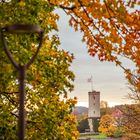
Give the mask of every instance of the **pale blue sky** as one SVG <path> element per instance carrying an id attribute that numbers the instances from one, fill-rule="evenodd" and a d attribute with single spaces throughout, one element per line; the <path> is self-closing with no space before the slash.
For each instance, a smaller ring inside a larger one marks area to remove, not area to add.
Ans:
<path id="1" fill-rule="evenodd" d="M 92 74 L 93 78 L 93 82 L 94 90 L 100 91 L 101 93 L 101 100 L 109 101 L 108 102 L 110 106 L 111 106 L 115 104 L 124 104 L 129 102 L 128 100 L 124 99 L 124 97 L 129 91 L 127 88 L 127 82 L 124 76 L 123 70 L 120 68 L 115 66 L 115 64 L 107 62 L 100 62 L 97 58 L 89 56 L 87 52 L 86 44 L 81 41 L 82 39 L 82 33 L 78 32 L 75 32 L 73 28 L 69 27 L 68 21 L 68 17 L 66 17 L 64 13 L 59 11 L 59 12 L 61 16 L 59 22 L 59 34 L 58 32 L 61 42 L 61 47 L 67 51 L 68 51 L 74 54 L 75 58 L 72 64 L 71 68 L 75 75 L 76 76 L 74 84 L 75 86 L 75 90 L 71 93 L 69 95 L 70 97 L 77 96 L 78 98 L 78 105 L 87 106 L 88 104 L 88 93 L 91 89 L 91 85 L 87 81 L 87 79 L 91 77 Z M 130 64 L 129 62 L 125 60 L 125 65 L 129 66 Z"/>

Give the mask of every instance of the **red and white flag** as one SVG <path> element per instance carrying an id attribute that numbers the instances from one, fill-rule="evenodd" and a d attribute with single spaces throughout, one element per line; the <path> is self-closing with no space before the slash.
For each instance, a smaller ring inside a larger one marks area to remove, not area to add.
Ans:
<path id="1" fill-rule="evenodd" d="M 87 81 L 89 82 L 93 82 L 92 75 L 90 78 L 89 77 Z"/>

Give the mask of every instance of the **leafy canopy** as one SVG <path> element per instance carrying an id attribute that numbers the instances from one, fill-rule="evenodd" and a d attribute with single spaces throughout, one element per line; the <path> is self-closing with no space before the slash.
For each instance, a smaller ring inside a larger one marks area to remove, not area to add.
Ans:
<path id="1" fill-rule="evenodd" d="M 76 125 L 75 117 L 71 113 L 72 109 L 76 102 L 76 98 L 72 99 L 67 97 L 67 93 L 73 90 L 73 86 L 72 82 L 74 79 L 74 75 L 69 68 L 73 60 L 73 56 L 67 52 L 58 48 L 60 44 L 59 39 L 57 35 L 49 35 L 50 32 L 57 29 L 56 23 L 58 16 L 52 12 L 55 8 L 49 4 L 45 1 L 40 1 L 36 0 L 32 1 L 28 0 L 30 1 L 22 2 L 13 1 L 7 2 L 0 2 L 0 26 L 2 27 L 9 24 L 21 23 L 24 24 L 36 24 L 43 28 L 45 33 L 43 40 L 43 44 L 37 58 L 31 66 L 27 71 L 26 86 L 26 99 L 25 103 L 26 115 L 26 139 L 32 140 L 36 140 L 38 139 L 42 140 L 46 139 L 50 140 L 54 139 L 71 140 L 76 140 L 78 136 Z M 16 140 L 17 127 L 19 94 L 18 89 L 18 82 L 17 80 L 18 74 L 14 67 L 11 64 L 4 52 L 3 46 L 1 44 L 0 51 L 1 51 L 0 56 L 0 108 L 0 139 L 12 140 Z M 15 60 L 22 65 L 27 63 L 36 50 L 38 42 L 38 34 L 9 34 L 5 33 L 5 37 L 8 46 Z"/>
<path id="2" fill-rule="evenodd" d="M 139 0 L 132 1 L 130 0 L 124 1 L 126 0 L 92 0 L 88 1 L 84 0 L 48 0 L 50 4 L 63 9 L 66 14 L 70 16 L 69 22 L 70 26 L 74 27 L 75 31 L 80 30 L 83 34 L 83 41 L 86 42 L 89 54 L 93 56 L 97 55 L 100 61 L 109 61 L 114 62 L 118 65 L 124 69 L 128 81 L 136 87 L 139 92 L 140 90 L 140 77 L 136 76 L 140 74 L 140 56 L 139 58 L 140 50 L 140 13 L 140 4 Z M 135 74 L 133 74 L 133 70 L 128 66 L 123 65 L 121 61 L 122 56 L 126 58 L 131 61 L 134 65 Z"/>
<path id="3" fill-rule="evenodd" d="M 79 30 L 83 33 L 83 41 L 86 42 L 88 49 L 90 55 L 93 56 L 97 55 L 100 61 L 109 61 L 114 62 L 125 70 L 126 77 L 131 84 L 135 86 L 136 89 L 139 93 L 140 89 L 140 79 L 139 75 L 140 71 L 140 56 L 139 58 L 140 51 L 139 47 L 140 43 L 140 2 L 137 0 L 133 1 L 129 0 L 128 1 L 120 0 L 92 0 L 88 1 L 84 0 L 24 0 L 16 1 L 12 0 L 8 2 L 0 1 L 0 25 L 1 27 L 7 24 L 20 23 L 25 23 L 35 24 L 39 25 L 45 30 L 44 47 L 40 53 L 41 54 L 38 58 L 34 64 L 30 69 L 27 74 L 27 78 L 28 83 L 32 88 L 27 87 L 29 91 L 33 93 L 40 93 L 45 91 L 55 95 L 65 93 L 65 97 L 66 95 L 67 89 L 71 91 L 72 87 L 69 80 L 73 79 L 71 72 L 67 71 L 70 64 L 71 58 L 68 54 L 63 52 L 65 60 L 60 55 L 62 52 L 54 52 L 52 48 L 50 50 L 51 54 L 54 58 L 48 56 L 49 47 L 50 45 L 56 47 L 59 43 L 57 37 L 53 37 L 51 38 L 49 33 L 54 30 L 58 30 L 57 26 L 58 14 L 54 13 L 55 9 L 59 8 L 63 9 L 65 13 L 71 17 L 69 23 L 76 31 Z M 0 74 L 0 86 L 1 98 L 0 102 L 4 109 L 5 110 L 13 111 L 15 108 L 13 100 L 17 100 L 17 94 L 10 94 L 10 96 L 4 93 L 17 92 L 16 81 L 16 77 L 17 73 L 13 68 L 4 53 L 1 47 L 0 62 L 1 69 Z M 36 48 L 36 45 L 38 42 L 37 36 L 32 34 L 23 36 L 15 35 L 15 36 L 6 34 L 7 38 L 7 42 L 10 49 L 12 53 L 17 61 L 23 64 L 27 62 Z M 124 67 L 121 61 L 121 56 L 123 56 L 130 60 L 134 65 L 135 71 L 134 75 L 129 67 Z M 62 72 L 59 67 L 60 65 L 60 60 L 64 61 L 66 65 L 64 66 Z M 10 127 L 11 132 L 17 128 Z M 28 102 L 27 100 L 27 104 L 31 104 L 32 99 Z M 5 111 L 1 111 L 4 115 L 9 113 L 3 113 Z M 67 76 L 63 76 L 64 72 Z M 13 123 L 9 123 L 10 126 Z M 9 103 L 13 102 L 12 105 Z M 47 48 L 44 52 L 46 46 Z M 3 118 L 8 118 L 4 116 Z M 57 103 L 59 103 L 59 99 Z M 72 104 L 70 100 L 70 104 Z"/>

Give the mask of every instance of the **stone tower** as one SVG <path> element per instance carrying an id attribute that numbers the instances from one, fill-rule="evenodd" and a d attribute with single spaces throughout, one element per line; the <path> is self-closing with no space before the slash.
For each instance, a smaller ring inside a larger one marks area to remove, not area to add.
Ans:
<path id="1" fill-rule="evenodd" d="M 88 92 L 89 100 L 88 116 L 88 120 L 90 129 L 90 132 L 93 132 L 94 131 L 93 124 L 94 119 L 100 118 L 100 92 L 94 91 L 90 92 Z"/>

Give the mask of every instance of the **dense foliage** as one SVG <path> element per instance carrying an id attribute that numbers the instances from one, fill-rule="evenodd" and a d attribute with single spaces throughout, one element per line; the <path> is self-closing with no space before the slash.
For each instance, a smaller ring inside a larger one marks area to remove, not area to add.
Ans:
<path id="1" fill-rule="evenodd" d="M 140 100 L 139 96 L 140 94 L 134 86 L 131 86 L 129 87 L 131 92 L 128 94 L 127 98 L 134 102 L 134 104 L 128 105 L 126 105 L 121 108 L 118 108 L 122 111 L 123 115 L 123 125 L 125 129 L 125 134 L 124 139 L 129 140 L 136 138 L 134 139 L 136 140 L 140 139 L 140 124 L 139 126 L 140 122 Z"/>
<path id="2" fill-rule="evenodd" d="M 45 35 L 43 42 L 43 46 L 39 55 L 34 64 L 30 68 L 27 73 L 26 89 L 27 95 L 26 101 L 27 119 L 27 129 L 31 129 L 33 131 L 27 131 L 27 138 L 32 139 L 38 139 L 40 134 L 44 140 L 46 134 L 49 139 L 59 138 L 64 139 L 76 139 L 77 135 L 73 121 L 72 116 L 69 116 L 71 109 L 76 101 L 72 99 L 67 99 L 67 91 L 71 91 L 73 87 L 71 83 L 74 77 L 68 68 L 72 60 L 72 56 L 63 51 L 59 51 L 57 47 L 59 44 L 59 40 L 57 36 L 51 36 L 50 33 L 54 30 L 58 30 L 57 25 L 57 21 L 60 17 L 53 11 L 58 8 L 63 9 L 65 13 L 71 17 L 69 22 L 70 26 L 74 27 L 76 31 L 79 30 L 83 33 L 83 41 L 86 42 L 90 56 L 94 56 L 97 55 L 100 61 L 110 61 L 115 63 L 124 69 L 127 78 L 131 85 L 133 85 L 138 94 L 140 91 L 140 56 L 139 58 L 140 50 L 140 4 L 139 0 L 132 1 L 132 0 L 124 1 L 126 0 L 89 0 L 91 1 L 83 0 L 21 0 L 17 1 L 13 0 L 10 1 L 6 0 L 0 0 L 0 27 L 9 24 L 17 23 L 28 24 L 36 24 L 44 29 Z M 0 101 L 1 111 L 0 109 L 1 116 L 0 131 L 11 138 L 6 139 L 15 139 L 16 123 L 17 118 L 18 90 L 17 73 L 5 55 L 2 47 L 0 47 L 0 68 L 1 66 L 0 75 Z M 38 44 L 38 36 L 31 34 L 17 35 L 5 34 L 8 45 L 15 59 L 21 64 L 26 64 L 36 49 L 36 44 Z M 134 64 L 135 73 L 128 67 L 122 64 L 120 57 L 123 56 L 129 60 Z M 65 96 L 65 100 L 60 100 L 59 95 Z M 56 135 L 51 134 L 50 129 L 54 130 Z M 47 132 L 42 134 L 40 130 Z M 64 123 L 59 124 L 63 119 Z M 69 119 L 66 124 L 67 116 Z M 70 128 L 69 123 L 73 124 Z M 55 111 L 56 107 L 61 108 L 56 110 Z M 44 112 L 40 116 L 40 112 Z M 49 122 L 51 124 L 44 125 Z M 59 115 L 64 117 L 58 117 Z M 52 118 L 52 121 L 48 120 Z M 28 137 L 32 135 L 32 138 Z M 33 134 L 32 132 L 37 132 Z M 60 131 L 56 130 L 60 129 Z"/>
<path id="3" fill-rule="evenodd" d="M 106 135 L 107 136 L 113 136 L 113 134 L 115 130 L 116 129 L 114 125 L 115 121 L 113 117 L 107 114 L 103 116 L 102 117 L 100 121 L 99 131 Z"/>
<path id="4" fill-rule="evenodd" d="M 84 133 L 86 130 L 90 130 L 89 129 L 88 119 L 82 119 L 82 120 L 78 122 L 78 124 L 77 128 L 80 133 Z"/>
<path id="5" fill-rule="evenodd" d="M 139 127 L 140 121 L 140 104 L 134 104 L 132 105 L 128 105 L 124 106 L 121 110 L 123 113 L 123 125 L 125 129 L 125 131 L 124 140 L 129 140 L 133 139 L 136 140 L 140 139 L 140 125 Z"/>
<path id="6" fill-rule="evenodd" d="M 26 139 L 31 140 L 46 140 L 44 139 L 52 140 L 56 139 L 57 140 L 73 140 L 77 139 L 78 135 L 75 118 L 71 113 L 72 109 L 76 102 L 76 98 L 72 99 L 67 98 L 67 92 L 73 90 L 72 82 L 74 79 L 74 74 L 68 69 L 74 56 L 64 51 L 59 49 L 58 46 L 60 45 L 59 38 L 55 35 L 50 36 L 49 33 L 53 30 L 57 30 L 56 21 L 58 19 L 57 15 L 53 14 L 51 10 L 55 9 L 44 1 L 40 1 L 36 0 L 32 1 L 28 0 L 30 1 L 22 2 L 13 1 L 7 2 L 0 2 L 0 26 L 3 27 L 4 25 L 11 24 L 19 23 L 26 24 L 36 24 L 44 29 L 44 33 L 43 44 L 38 56 L 35 61 L 27 71 L 26 88 L 26 100 L 25 104 L 26 114 Z M 16 69 L 12 66 L 4 52 L 3 46 L 1 44 L 0 51 L 0 94 L 0 139 L 11 140 L 16 140 L 17 129 L 18 107 L 18 100 L 19 96 L 18 87 L 18 73 Z M 38 35 L 28 34 L 9 34 L 5 33 L 5 37 L 9 48 L 16 61 L 22 65 L 28 62 L 31 56 L 35 53 L 38 42 Z"/>
<path id="7" fill-rule="evenodd" d="M 140 78 L 136 76 L 140 74 L 140 60 L 139 56 L 140 52 L 139 45 L 140 47 L 140 4 L 139 0 L 131 1 L 133 0 L 92 0 L 88 1 L 84 0 L 48 0 L 52 6 L 54 5 L 63 9 L 65 13 L 71 17 L 69 22 L 70 26 L 74 27 L 76 31 L 79 30 L 83 33 L 83 41 L 86 42 L 88 49 L 90 55 L 93 56 L 97 55 L 100 61 L 109 61 L 114 62 L 125 70 L 126 78 L 127 78 L 129 82 L 137 87 L 137 90 L 140 91 Z M 136 72 L 134 75 L 130 67 L 123 64 L 121 58 L 122 56 L 129 60 L 134 64 L 134 68 Z"/>

